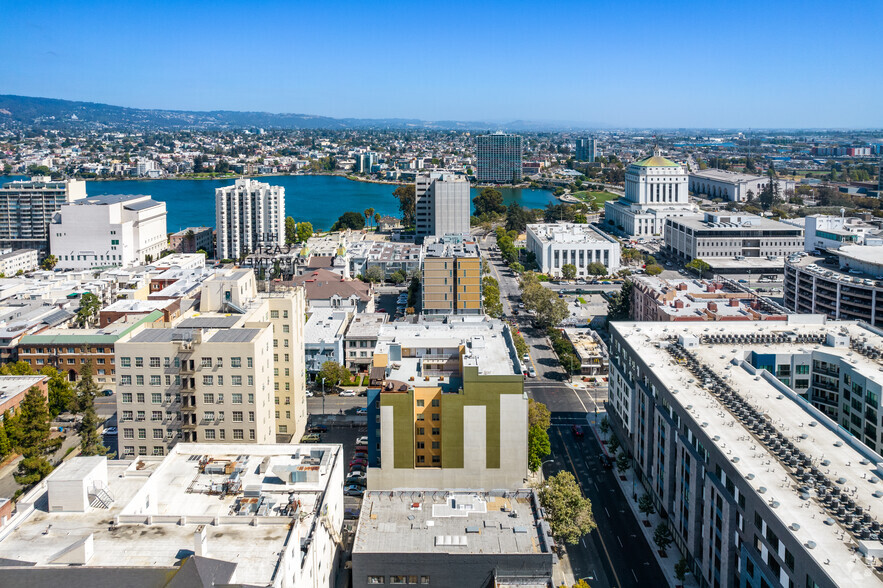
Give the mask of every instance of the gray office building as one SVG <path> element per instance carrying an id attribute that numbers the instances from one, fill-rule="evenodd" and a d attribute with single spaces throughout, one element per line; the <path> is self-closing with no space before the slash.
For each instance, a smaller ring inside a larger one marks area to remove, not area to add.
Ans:
<path id="1" fill-rule="evenodd" d="M 522 177 L 523 142 L 520 136 L 499 132 L 493 134 L 477 136 L 476 140 L 477 180 L 481 182 L 494 183 L 519 183 Z"/>
<path id="2" fill-rule="evenodd" d="M 593 138 L 576 139 L 576 157 L 577 161 L 594 162 L 597 151 L 596 140 Z"/>
<path id="3" fill-rule="evenodd" d="M 417 175 L 415 189 L 416 235 L 418 239 L 433 236 L 441 237 L 447 234 L 468 234 L 470 229 L 470 186 L 465 177 L 449 172 L 431 172 L 431 173 Z"/>
<path id="4" fill-rule="evenodd" d="M 5 183 L 0 190 L 0 247 L 16 249 L 37 249 L 43 256 L 48 250 L 49 241 L 48 228 L 54 214 L 60 210 L 61 206 L 86 197 L 86 182 L 81 180 L 61 180 L 55 181 L 45 176 L 36 176 L 28 180 L 21 180 Z"/>
<path id="5" fill-rule="evenodd" d="M 864 323 L 828 321 L 821 315 L 793 315 L 782 321 L 708 323 L 611 323 L 609 421 L 634 469 L 637 495 L 646 493 L 671 530 L 674 541 L 699 587 L 786 587 L 883 586 L 875 561 L 883 555 L 883 529 L 877 515 L 882 494 L 881 456 L 873 451 L 881 439 L 880 359 L 883 348 L 882 332 Z"/>

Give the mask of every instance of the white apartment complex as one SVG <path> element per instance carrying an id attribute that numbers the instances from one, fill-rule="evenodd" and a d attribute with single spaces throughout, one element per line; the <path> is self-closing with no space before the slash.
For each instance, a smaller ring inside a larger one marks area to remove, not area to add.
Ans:
<path id="1" fill-rule="evenodd" d="M 283 187 L 275 186 L 249 179 L 237 179 L 234 185 L 216 189 L 216 253 L 219 258 L 237 259 L 262 247 L 284 246 L 285 192 Z"/>
<path id="2" fill-rule="evenodd" d="M 418 174 L 416 178 L 416 235 L 418 239 L 433 236 L 441 237 L 447 234 L 468 234 L 470 229 L 470 185 L 465 177 L 449 172 L 432 172 L 428 174 Z"/>
<path id="3" fill-rule="evenodd" d="M 306 411 L 303 333 L 304 297 L 301 288 L 258 294 L 252 270 L 234 270 L 213 276 L 202 284 L 199 312 L 192 312 L 169 328 L 146 329 L 116 344 L 115 351 L 120 456 L 163 455 L 179 441 L 202 442 L 272 443 L 301 438 L 306 422 Z"/>
<path id="4" fill-rule="evenodd" d="M 34 249 L 19 249 L 0 254 L 0 273 L 7 277 L 11 277 L 20 271 L 25 272 L 39 268 L 38 251 Z"/>
<path id="5" fill-rule="evenodd" d="M 4 211 L 0 218 L 0 247 L 18 249 L 24 248 L 35 249 L 44 252 L 48 250 L 48 235 L 47 228 L 53 216 L 62 206 L 86 197 L 86 182 L 81 180 L 64 180 L 54 181 L 44 176 L 36 176 L 27 181 L 22 180 L 5 183 L 0 190 L 0 210 Z"/>
<path id="6" fill-rule="evenodd" d="M 50 240 L 50 252 L 58 259 L 57 268 L 67 270 L 76 270 L 111 267 L 127 267 L 149 262 L 158 258 L 167 245 L 166 221 L 167 215 L 165 203 L 157 201 L 146 195 L 108 195 L 83 199 L 64 205 L 55 213 L 49 226 Z"/>
<path id="7" fill-rule="evenodd" d="M 576 266 L 578 278 L 590 275 L 587 269 L 590 263 L 601 263 L 607 268 L 608 274 L 618 271 L 621 265 L 621 253 L 619 244 L 613 239 L 598 231 L 589 224 L 561 223 L 527 224 L 526 237 L 526 248 L 535 254 L 537 262 L 542 272 L 557 277 L 562 275 L 561 267 L 568 264 Z"/>
<path id="8" fill-rule="evenodd" d="M 625 175 L 625 196 L 615 201 L 605 202 L 605 220 L 611 227 L 628 236 L 643 237 L 662 234 L 666 218 L 696 215 L 698 208 L 690 203 L 688 191 L 688 175 L 682 166 L 662 156 L 660 149 L 655 149 L 653 155 L 630 164 Z"/>

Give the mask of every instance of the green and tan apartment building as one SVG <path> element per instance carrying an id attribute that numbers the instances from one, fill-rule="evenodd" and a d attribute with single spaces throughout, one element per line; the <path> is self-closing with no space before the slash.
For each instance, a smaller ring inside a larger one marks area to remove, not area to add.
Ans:
<path id="1" fill-rule="evenodd" d="M 461 236 L 447 236 L 440 239 L 428 239 L 424 244 L 424 256 L 422 270 L 422 312 L 426 315 L 478 315 L 483 315 L 481 272 L 481 259 L 478 245 L 471 241 L 463 241 Z"/>
<path id="2" fill-rule="evenodd" d="M 528 403 L 514 343 L 508 325 L 500 321 L 479 317 L 448 317 L 443 321 L 422 321 L 415 324 L 395 323 L 384 326 L 375 350 L 373 374 L 379 383 L 379 389 L 371 390 L 368 397 L 369 447 L 368 487 L 372 490 L 416 488 L 511 489 L 523 487 L 527 473 Z"/>

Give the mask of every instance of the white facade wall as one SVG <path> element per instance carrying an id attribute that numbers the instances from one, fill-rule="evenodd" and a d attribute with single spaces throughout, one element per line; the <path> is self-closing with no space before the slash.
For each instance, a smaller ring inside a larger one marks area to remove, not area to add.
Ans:
<path id="1" fill-rule="evenodd" d="M 216 202 L 217 256 L 221 258 L 238 259 L 248 252 L 254 252 L 260 247 L 284 246 L 285 193 L 283 187 L 275 186 L 249 179 L 238 179 L 233 186 L 216 189 Z"/>
<path id="2" fill-rule="evenodd" d="M 38 251 L 35 249 L 20 249 L 0 256 L 0 272 L 7 277 L 12 277 L 19 271 L 27 272 L 38 268 Z"/>
<path id="3" fill-rule="evenodd" d="M 469 221 L 471 212 L 469 183 L 464 177 L 442 172 L 434 172 L 417 176 L 415 188 L 416 204 L 416 236 L 421 239 L 430 236 L 443 236 L 447 234 L 461 234 L 468 233 L 470 229 Z"/>
<path id="4" fill-rule="evenodd" d="M 576 265 L 578 277 L 585 277 L 589 275 L 586 267 L 593 262 L 601 263 L 607 267 L 609 274 L 619 270 L 621 266 L 621 252 L 618 242 L 605 240 L 603 235 L 593 230 L 589 225 L 564 223 L 556 224 L 532 224 L 527 226 L 526 246 L 528 250 L 534 253 L 541 271 L 550 275 L 558 277 L 562 276 L 561 267 L 566 264 Z"/>
<path id="5" fill-rule="evenodd" d="M 117 199 L 113 197 L 82 200 L 76 203 L 63 205 L 49 226 L 50 252 L 58 259 L 57 268 L 65 270 L 78 270 L 105 267 L 128 267 L 144 263 L 151 259 L 157 259 L 165 248 L 167 243 L 165 203 L 151 200 L 149 196 L 132 196 Z"/>

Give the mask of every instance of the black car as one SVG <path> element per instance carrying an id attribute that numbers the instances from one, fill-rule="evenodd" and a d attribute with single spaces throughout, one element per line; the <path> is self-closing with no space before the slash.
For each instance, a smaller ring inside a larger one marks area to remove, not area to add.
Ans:
<path id="1" fill-rule="evenodd" d="M 611 469 L 613 466 L 613 462 L 609 457 L 604 454 L 600 454 L 599 457 L 600 465 L 605 469 Z"/>
<path id="2" fill-rule="evenodd" d="M 324 433 L 328 431 L 328 430 L 327 426 L 319 424 L 315 424 L 317 425 L 313 425 L 308 428 L 308 432 L 315 433 Z"/>

